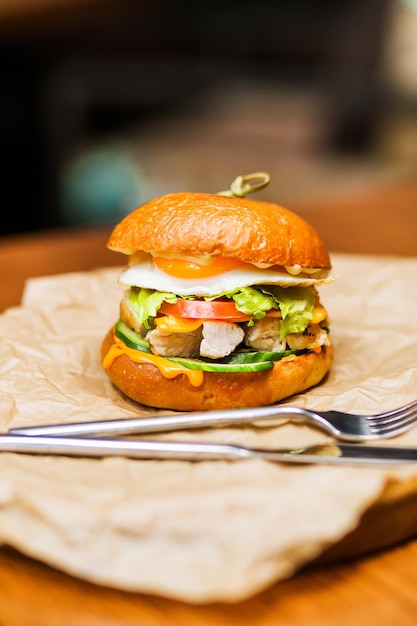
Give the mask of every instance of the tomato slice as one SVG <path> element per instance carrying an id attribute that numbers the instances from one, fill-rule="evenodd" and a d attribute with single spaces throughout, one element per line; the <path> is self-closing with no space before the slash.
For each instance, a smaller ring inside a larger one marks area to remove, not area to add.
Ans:
<path id="1" fill-rule="evenodd" d="M 216 300 L 212 301 L 196 300 L 178 300 L 176 304 L 171 304 L 164 302 L 160 307 L 159 312 L 166 315 L 171 315 L 177 317 L 182 317 L 198 319 L 202 318 L 207 319 L 214 319 L 241 322 L 251 320 L 252 316 L 244 314 L 237 309 L 234 302 L 230 301 L 222 301 Z"/>

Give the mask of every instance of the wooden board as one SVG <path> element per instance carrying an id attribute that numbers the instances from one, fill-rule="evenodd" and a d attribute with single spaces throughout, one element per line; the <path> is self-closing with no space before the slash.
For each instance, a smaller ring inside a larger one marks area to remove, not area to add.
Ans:
<path id="1" fill-rule="evenodd" d="M 306 626 L 351 626 L 352 622 L 359 626 L 377 622 L 379 626 L 413 626 L 417 607 L 415 588 L 417 581 L 417 541 L 363 558 L 363 554 L 401 542 L 408 537 L 417 535 L 417 508 L 416 481 L 411 481 L 402 485 L 394 484 L 389 487 L 379 502 L 366 512 L 360 526 L 344 540 L 327 551 L 322 557 L 288 580 L 280 582 L 252 598 L 232 605 L 217 603 L 195 606 L 166 599 L 114 590 L 81 581 L 6 548 L 0 551 L 0 621 L 9 626 L 54 625 L 60 623 L 81 626 L 138 626 L 162 626 L 215 624 L 219 626 L 241 626 L 255 623 L 261 626 Z"/>

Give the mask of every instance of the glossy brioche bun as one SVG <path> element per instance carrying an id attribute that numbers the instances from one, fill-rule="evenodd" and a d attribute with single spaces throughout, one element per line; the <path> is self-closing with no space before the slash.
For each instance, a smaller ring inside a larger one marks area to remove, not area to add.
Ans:
<path id="1" fill-rule="evenodd" d="M 330 259 L 325 246 L 314 228 L 297 215 L 275 204 L 254 200 L 201 193 L 174 193 L 154 199 L 138 208 L 120 222 L 113 231 L 107 245 L 112 250 L 128 254 L 139 250 L 175 253 L 194 256 L 207 255 L 230 257 L 247 262 L 289 266 L 298 265 L 308 268 L 330 269 Z"/>
<path id="2" fill-rule="evenodd" d="M 319 353 L 310 352 L 290 360 L 277 361 L 271 369 L 265 371 L 250 373 L 224 373 L 204 372 L 204 383 L 197 388 L 190 384 L 186 376 L 180 375 L 172 379 L 163 377 L 156 366 L 148 364 L 140 364 L 133 362 L 125 353 L 117 357 L 106 371 L 113 384 L 129 398 L 143 405 L 180 411 L 196 411 L 250 407 L 269 405 L 306 390 L 322 381 L 330 367 L 333 356 L 333 345 L 323 347 Z M 114 327 L 105 336 L 102 346 L 102 360 L 106 356 L 113 342 Z"/>

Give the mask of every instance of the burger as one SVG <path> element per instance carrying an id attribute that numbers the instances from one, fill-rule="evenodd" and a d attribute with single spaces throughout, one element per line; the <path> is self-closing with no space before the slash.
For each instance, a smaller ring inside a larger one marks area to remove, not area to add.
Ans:
<path id="1" fill-rule="evenodd" d="M 121 271 L 118 282 L 125 288 L 120 305 L 120 317 L 104 338 L 101 354 L 104 369 L 115 386 L 129 398 L 143 405 L 180 411 L 209 410 L 269 405 L 311 388 L 321 382 L 330 368 L 333 356 L 327 313 L 320 301 L 317 286 L 332 281 L 330 260 L 326 247 L 314 228 L 293 212 L 272 203 L 230 195 L 185 192 L 166 195 L 149 201 L 125 217 L 114 229 L 107 244 L 110 249 L 128 256 L 126 268 Z"/>

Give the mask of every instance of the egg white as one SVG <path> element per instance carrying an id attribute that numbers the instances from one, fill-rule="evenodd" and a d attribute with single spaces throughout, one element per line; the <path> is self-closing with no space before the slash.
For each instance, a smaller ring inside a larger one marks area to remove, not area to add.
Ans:
<path id="1" fill-rule="evenodd" d="M 297 276 L 291 275 L 285 271 L 277 271 L 273 269 L 262 269 L 248 264 L 209 278 L 199 278 L 197 283 L 195 279 L 176 278 L 151 265 L 151 258 L 145 258 L 130 266 L 119 275 L 119 283 L 127 287 L 133 286 L 169 292 L 182 296 L 213 296 L 242 287 L 263 284 L 273 284 L 285 287 L 294 286 L 306 286 L 317 285 L 330 282 L 334 279 L 330 276 L 324 276 L 320 273 L 321 278 L 315 278 L 311 276 Z"/>

